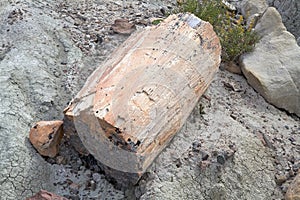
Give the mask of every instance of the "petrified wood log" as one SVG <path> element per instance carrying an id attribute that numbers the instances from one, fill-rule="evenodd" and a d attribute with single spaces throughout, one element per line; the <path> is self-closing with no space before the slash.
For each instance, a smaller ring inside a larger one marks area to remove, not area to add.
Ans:
<path id="1" fill-rule="evenodd" d="M 167 145 L 184 123 L 199 99 L 211 82 L 219 66 L 221 49 L 219 41 L 211 25 L 190 14 L 170 15 L 166 20 L 159 25 L 148 28 L 133 34 L 109 57 L 107 61 L 95 70 L 79 93 L 65 110 L 65 126 L 74 125 L 73 130 L 77 131 L 85 147 L 94 157 L 107 167 L 109 175 L 122 181 L 136 182 L 157 156 Z M 120 172 L 126 175 L 120 177 Z"/>

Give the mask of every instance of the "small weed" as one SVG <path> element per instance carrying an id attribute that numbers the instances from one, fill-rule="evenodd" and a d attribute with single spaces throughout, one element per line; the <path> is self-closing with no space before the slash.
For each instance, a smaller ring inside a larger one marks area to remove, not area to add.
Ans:
<path id="1" fill-rule="evenodd" d="M 153 20 L 152 23 L 153 25 L 157 25 L 161 23 L 163 20 L 164 19 L 155 19 L 157 20 Z"/>

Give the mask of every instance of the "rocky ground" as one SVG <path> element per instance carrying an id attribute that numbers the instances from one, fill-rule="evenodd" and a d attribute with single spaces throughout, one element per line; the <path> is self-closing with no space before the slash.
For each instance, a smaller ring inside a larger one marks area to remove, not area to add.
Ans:
<path id="1" fill-rule="evenodd" d="M 151 25 L 151 18 L 161 17 L 175 7 L 175 1 L 112 1 L 84 0 L 80 1 L 49 1 L 12 0 L 0 2 L 0 87 L 1 91 L 0 100 L 0 196 L 4 199 L 23 199 L 42 189 L 50 191 L 71 199 L 249 199 L 281 199 L 300 167 L 300 126 L 299 118 L 288 114 L 270 105 L 248 85 L 244 77 L 220 70 L 209 88 L 182 129 L 173 140 L 169 147 L 159 156 L 136 187 L 125 189 L 116 189 L 113 183 L 106 180 L 96 160 L 91 156 L 81 156 L 71 146 L 69 140 L 64 140 L 59 155 L 54 159 L 40 157 L 27 140 L 29 127 L 36 121 L 43 120 L 62 119 L 62 110 L 81 87 L 90 73 L 118 46 L 129 36 L 113 33 L 111 27 L 115 19 L 124 18 L 135 24 L 137 29 Z"/>
<path id="2" fill-rule="evenodd" d="M 171 200 L 175 190 L 179 199 L 280 199 L 285 190 L 299 168 L 299 119 L 292 117 L 270 105 L 247 84 L 242 76 L 233 75 L 225 71 L 220 71 L 212 84 L 200 102 L 181 131 L 174 139 L 172 144 L 159 157 L 151 169 L 151 177 L 144 187 L 146 191 L 142 196 L 142 200 L 153 196 L 162 198 L 167 194 Z M 202 109 L 204 110 L 205 114 L 201 114 Z"/>

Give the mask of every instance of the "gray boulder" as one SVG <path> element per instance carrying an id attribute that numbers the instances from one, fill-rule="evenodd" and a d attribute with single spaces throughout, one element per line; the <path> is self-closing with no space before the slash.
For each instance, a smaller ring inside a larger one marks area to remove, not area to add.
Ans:
<path id="1" fill-rule="evenodd" d="M 298 0 L 283 0 L 285 1 L 279 0 L 268 0 L 269 5 L 272 6 L 276 7 L 280 14 L 281 14 L 282 18 L 283 21 L 288 30 L 289 31 L 297 38 L 298 44 L 299 46 L 300 44 L 300 1 Z"/>
<path id="2" fill-rule="evenodd" d="M 255 29 L 261 37 L 261 39 L 256 46 L 253 52 L 243 55 L 241 59 L 242 70 L 250 85 L 257 91 L 270 103 L 279 108 L 283 108 L 289 112 L 294 113 L 300 116 L 300 48 L 297 44 L 294 36 L 288 32 L 282 22 L 281 17 L 277 10 L 270 6 L 263 14 L 256 25 Z"/>

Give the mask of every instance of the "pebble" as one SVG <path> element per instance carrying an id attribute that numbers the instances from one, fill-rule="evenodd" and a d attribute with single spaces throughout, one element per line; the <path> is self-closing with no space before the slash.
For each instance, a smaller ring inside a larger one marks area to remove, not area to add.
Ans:
<path id="1" fill-rule="evenodd" d="M 70 191 L 74 194 L 78 194 L 79 190 L 79 185 L 75 183 L 72 183 L 70 186 Z"/>
<path id="2" fill-rule="evenodd" d="M 288 138 L 291 143 L 292 141 L 292 143 L 296 141 L 293 137 L 290 137 Z"/>
<path id="3" fill-rule="evenodd" d="M 295 176 L 295 172 L 292 170 L 294 169 L 290 169 L 289 172 L 289 176 L 291 177 Z"/>
<path id="4" fill-rule="evenodd" d="M 200 151 L 201 145 L 202 144 L 197 141 L 196 141 L 192 143 L 192 150 L 195 152 L 199 153 Z"/>
<path id="5" fill-rule="evenodd" d="M 276 174 L 275 177 L 275 181 L 277 185 L 282 185 L 287 179 L 288 178 L 284 175 L 282 174 L 278 175 L 280 174 Z"/>
<path id="6" fill-rule="evenodd" d="M 176 159 L 175 164 L 176 162 L 176 167 L 178 168 L 182 166 L 182 163 L 180 159 L 178 159 L 180 158 Z"/>
<path id="7" fill-rule="evenodd" d="M 289 126 L 287 125 L 283 126 L 287 129 L 289 129 Z"/>
<path id="8" fill-rule="evenodd" d="M 57 156 L 56 159 L 56 163 L 59 164 L 66 164 L 66 159 L 62 156 Z"/>
<path id="9" fill-rule="evenodd" d="M 199 165 L 199 166 L 201 170 L 205 170 L 207 168 L 211 165 L 211 162 L 206 160 L 205 161 L 201 161 Z"/>
<path id="10" fill-rule="evenodd" d="M 95 182 L 100 182 L 102 178 L 102 175 L 98 173 L 93 173 L 92 177 Z"/>
<path id="11" fill-rule="evenodd" d="M 208 152 L 204 151 L 200 151 L 201 153 L 201 160 L 203 161 L 208 160 L 209 156 Z"/>
<path id="12" fill-rule="evenodd" d="M 229 116 L 233 119 L 236 120 L 237 118 L 237 114 L 235 113 L 233 113 Z"/>
<path id="13" fill-rule="evenodd" d="M 217 155 L 217 162 L 222 165 L 225 164 L 226 159 L 225 158 L 224 154 L 222 153 L 221 153 Z"/>
<path id="14" fill-rule="evenodd" d="M 90 187 L 92 191 L 95 191 L 96 187 L 96 185 L 95 181 L 91 180 L 90 183 Z"/>
<path id="15" fill-rule="evenodd" d="M 292 169 L 295 171 L 293 172 L 298 172 L 296 171 L 300 170 L 300 160 L 297 164 L 296 162 L 292 167 Z"/>
<path id="16" fill-rule="evenodd" d="M 283 192 L 284 193 L 286 193 L 288 189 L 289 185 L 288 183 L 285 183 L 281 185 L 280 188 Z"/>
<path id="17" fill-rule="evenodd" d="M 228 150 L 227 150 L 225 154 L 225 158 L 226 160 L 232 157 L 236 151 L 232 149 Z"/>

